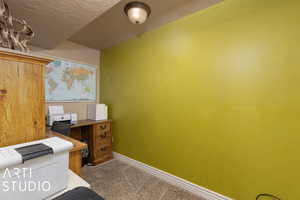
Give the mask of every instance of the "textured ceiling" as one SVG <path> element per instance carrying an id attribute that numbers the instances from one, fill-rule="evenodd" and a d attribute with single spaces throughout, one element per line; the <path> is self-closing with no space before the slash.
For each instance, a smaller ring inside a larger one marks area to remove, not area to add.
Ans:
<path id="1" fill-rule="evenodd" d="M 75 34 L 69 39 L 72 41 L 96 49 L 102 49 L 107 48 L 127 40 L 147 31 L 158 27 L 169 22 L 190 14 L 199 10 L 201 10 L 220 2 L 224 0 L 141 0 L 151 6 L 152 12 L 150 17 L 146 23 L 142 25 L 135 25 L 130 23 L 123 11 L 124 7 L 130 0 L 122 0 L 113 7 Z"/>
<path id="2" fill-rule="evenodd" d="M 103 13 L 121 0 L 6 0 L 10 9 L 15 17 L 26 20 L 32 27 L 36 34 L 36 36 L 32 42 L 33 45 L 45 48 L 53 48 L 71 36 Z"/>

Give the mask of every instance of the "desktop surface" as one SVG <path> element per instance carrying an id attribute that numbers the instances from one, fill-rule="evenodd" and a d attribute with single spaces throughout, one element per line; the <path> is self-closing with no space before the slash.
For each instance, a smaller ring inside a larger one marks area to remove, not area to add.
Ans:
<path id="1" fill-rule="evenodd" d="M 80 127 L 92 125 L 101 123 L 102 122 L 106 122 L 111 120 L 91 120 L 87 119 L 85 120 L 79 120 L 75 122 L 72 122 L 71 128 L 75 128 Z"/>

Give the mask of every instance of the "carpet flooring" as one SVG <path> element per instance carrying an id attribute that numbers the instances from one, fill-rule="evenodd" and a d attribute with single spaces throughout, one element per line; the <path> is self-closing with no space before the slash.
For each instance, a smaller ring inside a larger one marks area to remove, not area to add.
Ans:
<path id="1" fill-rule="evenodd" d="M 87 166 L 83 168 L 82 173 L 83 177 L 87 182 L 91 184 L 91 188 L 106 200 L 206 200 L 194 195 L 189 192 L 177 187 L 170 184 L 162 180 L 136 168 L 128 165 L 120 161 L 116 160 L 113 160 L 104 164 L 96 166 Z"/>

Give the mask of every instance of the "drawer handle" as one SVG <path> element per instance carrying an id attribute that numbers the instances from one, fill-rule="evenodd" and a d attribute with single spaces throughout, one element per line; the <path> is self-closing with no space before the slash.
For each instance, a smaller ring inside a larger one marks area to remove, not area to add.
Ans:
<path id="1" fill-rule="evenodd" d="M 107 127 L 107 125 L 102 125 L 104 126 L 100 125 L 101 129 L 106 129 Z"/>
<path id="2" fill-rule="evenodd" d="M 107 147 L 104 147 L 100 148 L 101 151 L 104 152 L 107 150 Z"/>
<path id="3" fill-rule="evenodd" d="M 107 134 L 107 132 L 104 132 L 104 134 L 101 134 L 100 137 L 102 138 L 106 138 Z"/>
<path id="4" fill-rule="evenodd" d="M 7 94 L 7 90 L 5 89 L 1 89 L 0 91 L 0 95 L 6 95 Z"/>

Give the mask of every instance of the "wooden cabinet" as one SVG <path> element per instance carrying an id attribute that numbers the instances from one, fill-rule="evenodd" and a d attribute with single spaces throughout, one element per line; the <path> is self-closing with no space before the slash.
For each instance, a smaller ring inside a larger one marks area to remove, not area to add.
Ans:
<path id="1" fill-rule="evenodd" d="M 89 143 L 90 155 L 90 160 L 92 164 L 98 164 L 106 161 L 112 159 L 113 155 L 112 154 L 112 136 L 111 121 L 104 121 L 93 125 L 93 129 L 90 133 L 90 137 L 92 138 L 90 145 Z"/>
<path id="2" fill-rule="evenodd" d="M 51 60 L 36 58 L 26 55 L 4 52 L 0 52 L 0 147 L 5 146 L 28 142 L 45 138 L 45 106 L 44 83 L 44 66 Z"/>

